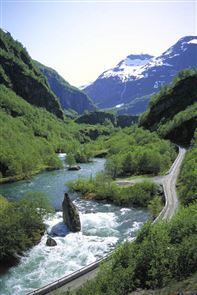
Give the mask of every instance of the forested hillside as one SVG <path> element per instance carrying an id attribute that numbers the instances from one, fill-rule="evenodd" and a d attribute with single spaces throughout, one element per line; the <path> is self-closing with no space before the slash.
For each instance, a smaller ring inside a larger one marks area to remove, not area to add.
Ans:
<path id="1" fill-rule="evenodd" d="M 82 146 L 81 143 L 90 141 L 103 134 L 108 135 L 112 130 L 105 126 L 98 125 L 94 126 L 86 125 L 79 125 L 65 117 L 63 121 L 43 108 L 39 108 L 31 105 L 19 96 L 12 90 L 1 84 L 0 89 L 0 122 L 1 126 L 0 131 L 1 136 L 0 155 L 0 175 L 1 182 L 4 181 L 20 179 L 31 175 L 45 169 L 55 169 L 60 168 L 62 164 L 56 154 L 59 151 L 70 153 L 71 152 L 82 155 L 81 161 L 86 161 L 85 155 L 87 153 Z M 90 155 L 94 155 L 94 151 Z"/>
<path id="2" fill-rule="evenodd" d="M 22 177 L 30 175 L 34 172 L 47 168 L 59 168 L 62 164 L 55 154 L 58 149 L 64 150 L 75 144 L 79 135 L 73 131 L 71 126 L 68 127 L 64 122 L 45 110 L 32 106 L 20 97 L 15 94 L 12 90 L 4 86 L 0 86 L 0 103 L 1 109 L 0 113 L 1 127 L 1 149 L 0 153 L 1 173 L 3 178 L 15 176 Z M 74 136 L 77 139 L 73 139 Z"/>
<path id="3" fill-rule="evenodd" d="M 191 145 L 190 146 L 182 165 L 177 186 L 178 195 L 180 199 L 180 204 L 178 212 L 168 223 L 160 221 L 156 224 L 146 223 L 140 231 L 134 243 L 126 242 L 115 251 L 111 258 L 102 265 L 96 277 L 74 293 L 78 295 L 89 295 L 93 294 L 104 295 L 126 295 L 130 294 L 137 289 L 144 289 L 145 294 L 152 294 L 150 290 L 155 290 L 157 294 L 163 294 L 164 290 L 170 290 L 168 286 L 176 286 L 172 289 L 178 292 L 178 286 L 182 284 L 180 282 L 188 278 L 188 283 L 197 271 L 197 256 L 196 252 L 197 236 L 197 205 L 196 201 L 197 197 L 197 150 L 196 146 L 197 134 L 192 138 L 193 133 L 195 132 L 196 124 L 189 125 L 186 136 L 180 132 L 175 134 L 171 139 L 177 142 L 183 142 Z M 175 118 L 179 116 L 183 118 L 180 122 L 180 129 L 184 127 L 188 118 L 185 114 L 190 115 L 191 122 L 195 122 L 196 116 L 195 110 L 196 92 L 196 73 L 190 72 L 185 72 L 180 74 L 172 86 L 161 91 L 152 101 L 148 111 L 141 117 L 141 125 L 156 131 L 162 135 L 159 131 L 162 126 L 167 126 L 171 121 L 172 127 L 171 131 L 177 127 Z M 92 189 L 94 194 L 98 193 L 103 190 L 105 192 L 107 186 L 102 185 L 99 192 L 98 180 L 90 181 L 85 183 L 78 181 L 70 186 L 74 188 L 86 193 L 87 188 Z M 123 152 L 118 153 L 118 139 L 114 134 L 114 142 L 112 150 L 115 153 L 107 160 L 106 167 L 109 165 L 111 171 L 118 171 L 119 165 L 117 154 L 121 158 Z M 140 137 L 139 128 L 134 138 L 148 151 L 148 136 L 144 134 Z M 132 158 L 133 146 L 132 150 L 125 159 L 125 167 L 135 168 L 134 162 L 139 154 L 139 150 L 134 157 L 131 165 L 126 166 Z M 133 201 L 134 194 L 128 189 L 126 194 L 127 198 L 121 193 L 122 201 Z M 113 185 L 108 186 L 108 194 L 114 192 L 115 201 L 118 195 L 115 191 Z M 194 290 L 195 282 L 191 280 L 190 291 Z M 137 191 L 138 201 L 141 199 L 140 191 Z M 149 150 L 153 152 L 153 159 L 157 151 Z M 114 156 L 113 161 L 109 164 L 110 159 Z M 145 165 L 146 161 L 144 157 L 142 163 Z M 193 127 L 193 131 L 188 129 Z M 162 288 L 163 291 L 156 290 Z M 148 159 L 147 163 L 151 163 Z M 149 133 L 153 136 L 154 133 Z M 109 194 L 107 199 L 110 199 Z M 125 141 L 123 145 L 125 148 Z"/>
<path id="4" fill-rule="evenodd" d="M 79 114 L 81 114 L 85 111 L 91 111 L 95 109 L 95 107 L 92 101 L 88 95 L 87 95 L 80 90 L 73 86 L 72 86 L 59 75 L 56 71 L 51 68 L 45 66 L 38 62 L 35 62 L 36 64 L 43 74 L 47 79 L 50 86 L 52 90 L 56 95 L 59 100 L 60 103 L 62 108 L 68 110 L 73 110 Z"/>
<path id="5" fill-rule="evenodd" d="M 189 144 L 194 134 L 195 129 L 197 126 L 197 74 L 195 70 L 187 70 L 180 72 L 171 85 L 163 87 L 160 92 L 152 96 L 149 106 L 148 110 L 142 115 L 140 121 L 140 125 L 152 131 L 157 131 L 158 134 L 164 138 L 168 138 L 175 142 L 183 144 Z"/>
<path id="6" fill-rule="evenodd" d="M 13 90 L 16 94 L 20 96 L 28 102 L 36 106 L 46 108 L 49 112 L 53 113 L 60 118 L 63 118 L 63 113 L 61 109 L 60 105 L 56 97 L 50 88 L 46 79 L 37 67 L 22 44 L 12 38 L 12 36 L 0 29 L 0 83 Z"/>

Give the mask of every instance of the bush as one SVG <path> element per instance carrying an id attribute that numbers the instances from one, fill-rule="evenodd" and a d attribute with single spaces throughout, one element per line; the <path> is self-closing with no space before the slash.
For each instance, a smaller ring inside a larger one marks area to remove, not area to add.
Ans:
<path id="1" fill-rule="evenodd" d="M 182 165 L 181 170 L 178 181 L 178 191 L 181 201 L 184 205 L 188 205 L 193 202 L 197 199 L 197 129 L 193 140 L 191 148 L 187 151 L 185 158 Z"/>
<path id="2" fill-rule="evenodd" d="M 83 179 L 79 179 L 75 181 L 67 183 L 67 185 L 70 189 L 81 193 L 84 198 L 89 197 L 96 200 L 106 200 L 112 202 L 117 205 L 125 206 L 146 207 L 149 205 L 150 201 L 154 199 L 157 195 L 159 191 L 159 187 L 156 184 L 146 181 L 139 183 L 137 183 L 131 186 L 126 187 L 122 187 L 116 184 L 104 173 L 98 173 L 95 178 Z M 161 203 L 161 196 L 160 199 L 160 205 Z"/>
<path id="3" fill-rule="evenodd" d="M 5 198 L 1 197 L 0 200 L 0 237 L 1 235 L 0 244 L 0 261 L 13 257 L 17 254 L 21 254 L 23 251 L 37 243 L 41 237 L 44 231 L 44 227 L 43 220 L 47 213 L 52 212 L 52 208 L 50 207 L 46 198 L 42 193 L 29 193 L 24 197 L 14 203 L 8 202 Z"/>
<path id="4" fill-rule="evenodd" d="M 140 128 L 133 127 L 131 128 L 126 128 L 113 134 L 105 143 L 105 146 L 108 150 L 108 155 L 105 168 L 107 173 L 113 178 L 126 176 L 130 175 L 134 175 L 147 174 L 156 175 L 165 173 L 172 163 L 175 158 L 176 154 L 175 150 L 170 142 L 166 141 L 160 139 L 156 133 L 152 133 L 144 130 Z"/>

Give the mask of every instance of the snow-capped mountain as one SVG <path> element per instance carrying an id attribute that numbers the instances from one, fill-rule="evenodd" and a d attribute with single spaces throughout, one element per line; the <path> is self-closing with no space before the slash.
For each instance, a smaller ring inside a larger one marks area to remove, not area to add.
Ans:
<path id="1" fill-rule="evenodd" d="M 167 84 L 172 81 L 173 77 L 181 70 L 188 68 L 192 68 L 197 67 L 197 36 L 185 36 L 161 55 L 157 57 L 152 56 L 147 54 L 133 55 L 128 56 L 113 68 L 104 72 L 91 84 L 84 88 L 84 92 L 88 94 L 99 107 L 105 108 L 119 106 L 123 107 L 124 104 L 128 104 L 132 105 L 130 112 L 134 114 L 144 111 L 147 105 L 150 95 L 158 91 L 162 85 Z M 146 97 L 146 99 L 139 100 L 141 97 Z M 138 105 L 136 109 L 135 101 L 136 101 Z"/>
<path id="2" fill-rule="evenodd" d="M 127 58 L 123 60 L 119 63 L 113 68 L 104 72 L 100 77 L 102 79 L 113 77 L 118 77 L 122 82 L 131 81 L 134 79 L 142 77 L 142 74 L 144 66 L 153 58 L 153 56 L 146 54 L 142 54 L 140 55 L 130 55 L 126 57 Z"/>

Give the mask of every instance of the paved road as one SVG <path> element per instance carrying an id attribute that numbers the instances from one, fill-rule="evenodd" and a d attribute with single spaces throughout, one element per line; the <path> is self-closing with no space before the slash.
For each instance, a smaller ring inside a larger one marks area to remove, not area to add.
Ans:
<path id="1" fill-rule="evenodd" d="M 163 185 L 163 186 L 166 202 L 164 209 L 162 211 L 159 216 L 159 219 L 170 219 L 174 214 L 175 213 L 178 206 L 178 199 L 176 191 L 176 183 L 180 169 L 181 164 L 184 158 L 186 150 L 183 148 L 179 147 L 179 153 L 176 159 L 168 172 L 165 176 L 160 176 L 144 178 L 138 178 L 130 180 L 128 179 L 120 180 L 116 181 L 117 184 L 122 185 L 127 185 L 142 182 L 146 180 L 150 180 L 156 183 Z"/>
<path id="2" fill-rule="evenodd" d="M 179 153 L 176 159 L 168 172 L 165 176 L 159 176 L 150 178 L 147 178 L 151 180 L 155 182 L 163 185 L 166 202 L 164 207 L 157 218 L 154 222 L 156 222 L 160 219 L 165 220 L 169 220 L 175 213 L 177 209 L 178 205 L 178 200 L 176 190 L 176 183 L 177 179 L 180 169 L 181 164 L 184 158 L 186 150 L 183 148 L 179 147 Z M 65 293 L 66 291 L 73 290 L 81 286 L 86 282 L 91 279 L 95 277 L 98 271 L 99 262 L 97 262 L 94 269 L 92 269 L 86 272 L 82 271 L 83 274 L 70 280 L 70 278 L 66 284 L 66 278 L 64 283 L 61 287 L 55 286 L 59 289 L 53 290 L 53 291 L 46 287 L 44 287 L 29 294 L 41 295 L 44 294 L 55 295 L 59 295 Z M 117 184 L 122 185 L 126 185 L 144 181 L 148 179 L 146 178 L 135 178 L 137 179 L 127 180 L 128 179 L 116 181 Z M 53 285 L 56 283 L 52 284 Z"/>
<path id="3" fill-rule="evenodd" d="M 84 275 L 80 276 L 79 278 L 75 279 L 74 280 L 59 288 L 55 291 L 53 291 L 46 294 L 53 295 L 66 295 L 65 293 L 72 290 L 77 289 L 83 285 L 88 281 L 94 278 L 95 278 L 96 274 L 98 273 L 99 267 L 98 267 Z"/>
<path id="4" fill-rule="evenodd" d="M 179 147 L 179 153 L 175 161 L 170 169 L 168 174 L 164 177 L 163 183 L 164 191 L 166 199 L 166 204 L 164 208 L 163 213 L 162 219 L 168 220 L 169 219 L 174 215 L 177 209 L 178 205 L 178 199 L 176 189 L 176 184 L 180 169 L 182 161 L 183 161 L 186 151 L 184 148 Z"/>

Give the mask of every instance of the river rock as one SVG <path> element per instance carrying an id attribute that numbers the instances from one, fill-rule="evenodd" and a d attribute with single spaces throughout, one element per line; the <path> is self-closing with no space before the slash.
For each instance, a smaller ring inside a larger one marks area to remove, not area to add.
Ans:
<path id="1" fill-rule="evenodd" d="M 81 169 L 82 168 L 78 165 L 71 165 L 73 166 L 69 166 L 68 169 L 68 170 L 73 171 L 77 171 Z"/>
<path id="2" fill-rule="evenodd" d="M 75 232 L 77 232 L 81 230 L 81 226 L 80 219 L 78 211 L 76 207 L 72 202 L 69 197 L 67 193 L 65 193 L 64 198 L 62 205 L 63 211 L 63 220 L 65 224 L 66 224 L 70 231 Z"/>
<path id="3" fill-rule="evenodd" d="M 46 245 L 52 247 L 57 245 L 57 243 L 53 238 L 49 237 L 48 236 L 46 243 Z"/>

